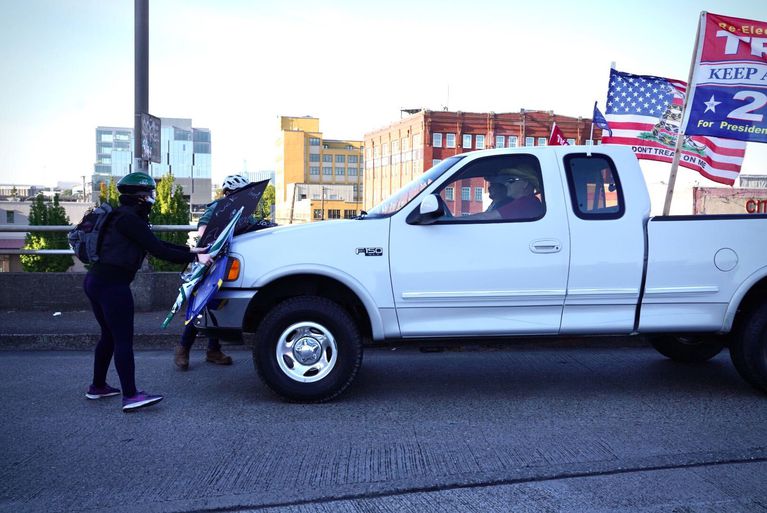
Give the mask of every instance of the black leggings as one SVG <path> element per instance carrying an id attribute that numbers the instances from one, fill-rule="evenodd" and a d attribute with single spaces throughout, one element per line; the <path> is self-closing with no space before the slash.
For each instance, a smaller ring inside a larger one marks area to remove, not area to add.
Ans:
<path id="1" fill-rule="evenodd" d="M 129 284 L 109 282 L 88 272 L 84 281 L 84 290 L 91 303 L 93 312 L 101 328 L 101 337 L 95 349 L 93 386 L 102 386 L 106 384 L 107 372 L 113 355 L 117 372 L 121 383 L 123 397 L 133 397 L 137 392 L 135 384 L 135 371 L 133 347 L 134 315 L 134 303 Z"/>

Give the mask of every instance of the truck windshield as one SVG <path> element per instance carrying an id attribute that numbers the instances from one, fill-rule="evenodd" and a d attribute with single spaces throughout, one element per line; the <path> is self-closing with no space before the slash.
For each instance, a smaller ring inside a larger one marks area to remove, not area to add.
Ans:
<path id="1" fill-rule="evenodd" d="M 464 157 L 462 156 L 455 156 L 444 160 L 421 175 L 403 187 L 397 192 L 370 210 L 365 217 L 382 217 L 391 215 L 397 212 L 403 208 L 425 188 Z"/>

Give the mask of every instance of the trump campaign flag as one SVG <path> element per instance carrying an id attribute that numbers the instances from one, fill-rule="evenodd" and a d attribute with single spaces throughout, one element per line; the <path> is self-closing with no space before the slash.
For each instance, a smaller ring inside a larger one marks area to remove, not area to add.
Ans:
<path id="1" fill-rule="evenodd" d="M 687 87 L 685 82 L 655 76 L 630 74 L 611 69 L 605 116 L 613 135 L 603 136 L 602 143 L 630 145 L 638 158 L 672 163 L 682 118 L 683 103 Z M 745 142 L 713 137 L 684 135 L 679 164 L 695 171 L 716 182 L 732 185 L 740 170 L 745 152 Z"/>
<path id="2" fill-rule="evenodd" d="M 706 135 L 746 141 L 767 142 L 767 22 L 729 17 L 703 12 L 700 19 L 691 83 L 691 100 L 688 104 L 684 126 L 686 134 Z"/>
<path id="3" fill-rule="evenodd" d="M 548 145 L 569 145 L 563 134 L 560 129 L 556 125 L 556 123 L 553 123 Z"/>

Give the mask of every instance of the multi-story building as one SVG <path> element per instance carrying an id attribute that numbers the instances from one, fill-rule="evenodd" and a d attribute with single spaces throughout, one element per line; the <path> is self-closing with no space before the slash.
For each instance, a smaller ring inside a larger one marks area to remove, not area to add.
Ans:
<path id="1" fill-rule="evenodd" d="M 150 163 L 150 174 L 158 179 L 167 174 L 173 174 L 176 184 L 181 185 L 184 195 L 189 199 L 193 212 L 202 209 L 211 199 L 211 134 L 209 129 L 192 127 L 192 119 L 174 118 L 161 118 L 161 163 Z M 96 161 L 91 182 L 92 201 L 97 200 L 101 183 L 107 183 L 110 178 L 118 179 L 131 172 L 133 163 L 133 129 L 122 127 L 101 127 L 96 127 Z"/>
<path id="2" fill-rule="evenodd" d="M 363 191 L 363 150 L 361 141 L 324 139 L 319 127 L 319 119 L 310 117 L 280 117 L 280 135 L 277 142 L 278 152 L 275 174 L 276 223 L 281 224 L 301 223 L 327 219 L 355 217 L 359 213 Z"/>
<path id="3" fill-rule="evenodd" d="M 386 127 L 364 134 L 365 162 L 363 209 L 370 209 L 404 185 L 449 156 L 469 151 L 482 149 L 523 146 L 538 146 L 547 144 L 553 122 L 557 124 L 570 144 L 590 144 L 591 120 L 558 115 L 550 111 L 521 111 L 517 113 L 473 113 L 415 109 L 402 111 L 410 115 Z M 482 211 L 482 197 L 469 192 L 469 198 L 464 198 L 466 191 L 461 191 L 462 195 L 457 194 L 448 206 L 454 209 L 457 202 L 462 202 L 462 207 L 453 211 L 469 212 Z M 467 184 L 466 189 L 471 191 L 485 186 L 479 179 L 477 184 Z"/>

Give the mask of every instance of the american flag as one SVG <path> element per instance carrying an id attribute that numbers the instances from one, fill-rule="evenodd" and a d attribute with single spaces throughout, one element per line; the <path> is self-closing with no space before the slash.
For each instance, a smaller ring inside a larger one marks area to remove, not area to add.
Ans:
<path id="1" fill-rule="evenodd" d="M 659 77 L 626 73 L 611 69 L 605 117 L 612 131 L 612 136 L 603 136 L 602 143 L 631 145 L 638 158 L 672 163 L 678 133 L 682 118 L 682 107 L 686 90 L 686 82 Z M 715 182 L 732 185 L 740 170 L 745 152 L 745 142 L 706 136 L 685 137 L 679 165 L 692 169 Z"/>

